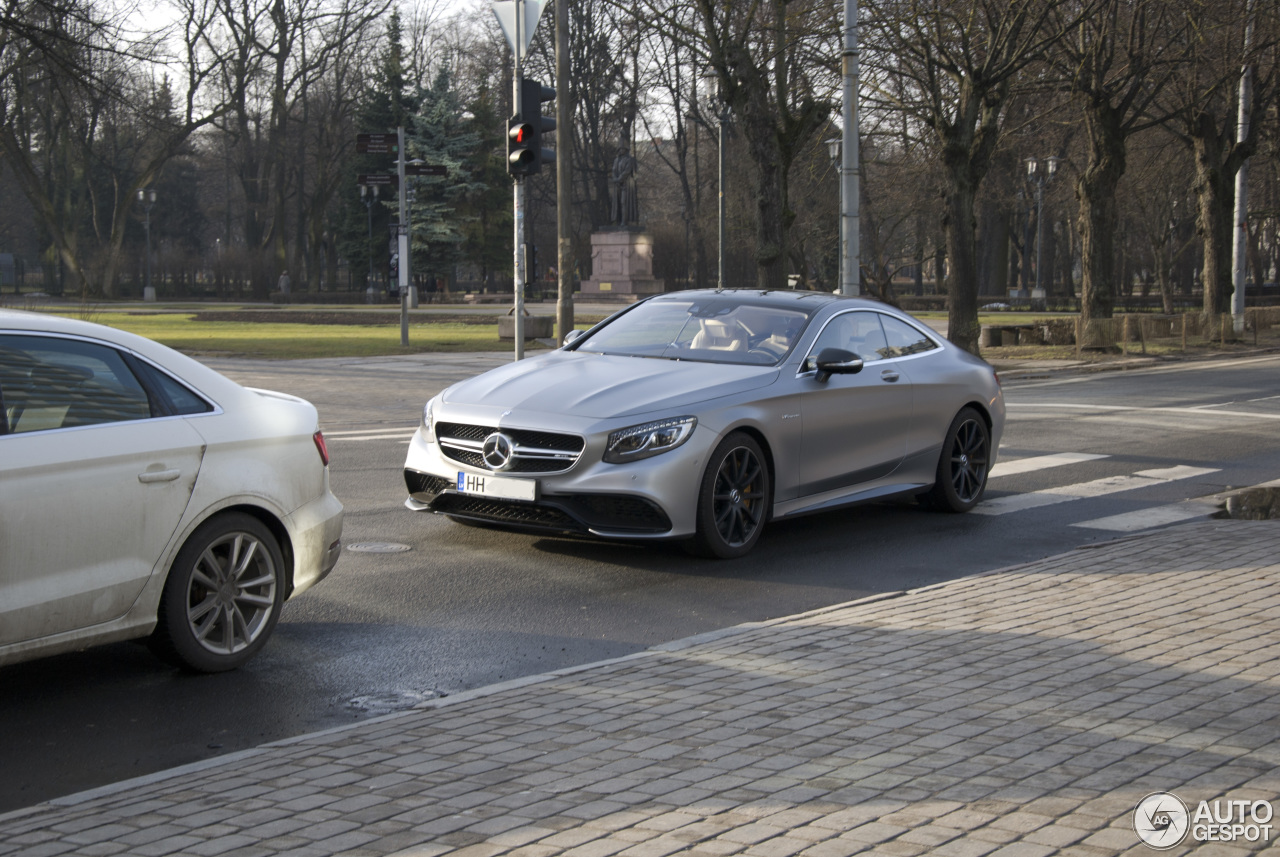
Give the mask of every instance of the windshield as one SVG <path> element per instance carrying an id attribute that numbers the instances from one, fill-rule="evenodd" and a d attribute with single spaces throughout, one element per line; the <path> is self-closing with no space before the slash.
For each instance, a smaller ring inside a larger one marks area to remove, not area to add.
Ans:
<path id="1" fill-rule="evenodd" d="M 774 365 L 789 353 L 809 319 L 807 312 L 762 304 L 743 303 L 737 298 L 715 296 L 697 299 L 649 301 L 624 314 L 575 345 L 575 350 L 617 355 L 741 364 Z"/>

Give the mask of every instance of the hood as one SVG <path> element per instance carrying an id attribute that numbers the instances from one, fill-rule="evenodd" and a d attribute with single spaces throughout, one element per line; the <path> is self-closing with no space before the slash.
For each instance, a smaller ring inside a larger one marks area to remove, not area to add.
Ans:
<path id="1" fill-rule="evenodd" d="M 661 410 L 685 410 L 700 402 L 764 387 L 776 380 L 778 368 L 770 366 L 732 365 L 558 351 L 503 366 L 452 386 L 442 396 L 445 405 L 496 407 L 504 410 L 541 412 L 593 419 L 604 419 Z"/>

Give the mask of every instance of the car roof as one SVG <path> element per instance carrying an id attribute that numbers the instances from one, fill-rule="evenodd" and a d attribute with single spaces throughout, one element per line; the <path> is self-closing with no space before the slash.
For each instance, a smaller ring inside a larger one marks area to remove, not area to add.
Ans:
<path id="1" fill-rule="evenodd" d="M 242 388 L 238 384 L 196 360 L 169 347 L 135 334 L 87 321 L 41 312 L 0 308 L 0 332 L 49 333 L 93 339 L 115 347 L 128 349 L 162 366 L 208 395 L 215 397 L 229 395 Z"/>
<path id="2" fill-rule="evenodd" d="M 889 307 L 878 301 L 826 292 L 793 290 L 743 289 L 700 289 L 664 293 L 649 299 L 654 301 L 679 300 L 695 300 L 719 297 L 728 298 L 746 304 L 784 309 L 800 310 L 810 314 L 822 307 L 837 303 L 881 309 Z"/>

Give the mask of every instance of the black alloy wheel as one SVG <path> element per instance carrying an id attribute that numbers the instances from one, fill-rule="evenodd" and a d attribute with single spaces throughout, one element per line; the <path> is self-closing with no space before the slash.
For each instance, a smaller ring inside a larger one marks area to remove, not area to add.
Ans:
<path id="1" fill-rule="evenodd" d="M 945 438 L 937 469 L 935 485 L 926 496 L 927 504 L 937 509 L 959 513 L 969 511 L 981 500 L 987 484 L 991 459 L 990 431 L 981 414 L 970 406 L 961 410 L 953 420 Z"/>
<path id="2" fill-rule="evenodd" d="M 768 516 L 771 498 L 770 472 L 761 447 L 749 434 L 736 432 L 724 438 L 712 454 L 702 481 L 698 505 L 697 532 L 693 546 L 694 552 L 700 555 L 722 558 L 736 558 L 749 552 L 758 540 Z"/>

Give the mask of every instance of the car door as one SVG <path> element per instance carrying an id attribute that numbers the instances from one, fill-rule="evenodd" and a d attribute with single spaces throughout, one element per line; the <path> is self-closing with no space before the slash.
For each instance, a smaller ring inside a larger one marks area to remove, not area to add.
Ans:
<path id="1" fill-rule="evenodd" d="M 0 432 L 0 645 L 98 625 L 124 615 L 137 598 L 186 511 L 203 455 L 203 439 L 182 418 L 161 415 L 122 352 L 101 344 L 73 338 L 22 334 L 0 334 L 0 397 L 4 401 Z"/>
<path id="2" fill-rule="evenodd" d="M 907 447 L 907 434 L 912 412 L 912 389 L 908 375 L 887 348 L 878 312 L 855 310 L 835 315 L 823 328 L 801 366 L 803 446 L 800 468 L 800 496 L 808 496 L 849 489 L 886 479 L 902 461 Z M 827 347 L 841 348 L 861 356 L 865 367 L 857 374 L 834 374 L 822 381 L 816 378 L 816 356 Z"/>

